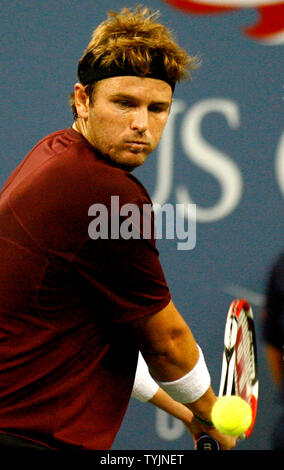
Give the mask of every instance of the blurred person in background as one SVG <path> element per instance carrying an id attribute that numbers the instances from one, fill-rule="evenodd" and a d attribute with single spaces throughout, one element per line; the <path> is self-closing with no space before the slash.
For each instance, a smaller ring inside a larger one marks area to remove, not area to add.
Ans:
<path id="1" fill-rule="evenodd" d="M 265 351 L 268 363 L 271 371 L 272 377 L 278 389 L 280 402 L 282 409 L 281 413 L 276 422 L 272 435 L 272 450 L 284 450 L 284 357 L 284 268 L 284 251 L 273 264 L 269 273 L 266 292 L 266 301 L 262 324 L 263 336 L 265 344 Z"/>

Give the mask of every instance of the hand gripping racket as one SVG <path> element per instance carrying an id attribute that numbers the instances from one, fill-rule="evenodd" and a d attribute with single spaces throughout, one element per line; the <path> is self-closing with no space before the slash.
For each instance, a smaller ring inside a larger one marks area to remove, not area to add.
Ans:
<path id="1" fill-rule="evenodd" d="M 245 439 L 249 437 L 253 430 L 256 418 L 258 398 L 258 382 L 256 341 L 253 314 L 252 310 L 248 302 L 244 299 L 240 300 L 236 299 L 231 304 L 227 316 L 224 337 L 224 347 L 220 385 L 219 392 L 219 397 L 224 396 L 238 395 L 250 404 L 252 412 L 252 423 L 249 429 L 238 438 Z M 209 435 L 202 435 L 197 442 L 197 450 L 219 450 L 219 443 Z"/>

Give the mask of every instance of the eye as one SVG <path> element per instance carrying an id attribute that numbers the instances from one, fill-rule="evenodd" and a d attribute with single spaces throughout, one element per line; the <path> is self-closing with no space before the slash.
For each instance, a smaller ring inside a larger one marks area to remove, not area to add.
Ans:
<path id="1" fill-rule="evenodd" d="M 115 102 L 119 107 L 124 108 L 131 108 L 135 107 L 135 105 L 132 101 L 124 99 L 120 99 L 122 100 L 116 100 Z"/>
<path id="2" fill-rule="evenodd" d="M 149 106 L 149 110 L 150 112 L 159 113 L 165 112 L 167 110 L 167 106 L 159 104 L 153 104 Z"/>

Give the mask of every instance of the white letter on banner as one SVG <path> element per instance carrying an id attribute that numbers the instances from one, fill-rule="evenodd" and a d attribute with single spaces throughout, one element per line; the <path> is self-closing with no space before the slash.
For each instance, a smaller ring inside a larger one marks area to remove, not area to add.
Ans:
<path id="1" fill-rule="evenodd" d="M 160 409 L 156 409 L 156 429 L 157 433 L 160 438 L 168 441 L 172 441 L 177 439 L 181 437 L 184 432 L 185 428 L 184 424 L 179 420 L 170 416 L 169 414 Z"/>
<path id="2" fill-rule="evenodd" d="M 240 171 L 235 163 L 225 154 L 221 152 L 204 140 L 201 131 L 202 120 L 207 113 L 217 112 L 223 114 L 226 118 L 228 123 L 232 129 L 239 127 L 239 113 L 237 104 L 232 101 L 225 99 L 211 98 L 197 103 L 189 109 L 184 119 L 181 131 L 181 135 L 184 148 L 190 160 L 217 179 L 221 187 L 221 195 L 219 201 L 213 206 L 209 208 L 203 208 L 197 205 L 196 218 L 197 222 L 212 222 L 224 218 L 234 210 L 239 203 L 241 198 L 243 185 Z M 176 191 L 177 201 L 183 204 L 191 204 L 193 203 L 185 186 L 179 186 Z"/>
<path id="3" fill-rule="evenodd" d="M 283 195 L 284 195 L 284 131 L 280 137 L 280 138 L 279 142 L 277 146 L 276 155 L 275 165 L 276 177 L 278 184 Z"/>

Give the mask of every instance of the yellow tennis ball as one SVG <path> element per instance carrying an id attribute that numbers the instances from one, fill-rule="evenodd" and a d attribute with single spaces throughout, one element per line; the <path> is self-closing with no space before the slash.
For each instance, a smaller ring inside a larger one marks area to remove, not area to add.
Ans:
<path id="1" fill-rule="evenodd" d="M 234 436 L 239 436 L 247 430 L 250 426 L 252 422 L 252 413 L 251 408 L 247 402 L 238 396 L 224 396 L 219 398 L 213 406 L 211 415 L 212 421 L 216 429 L 217 429 L 224 434 Z"/>

